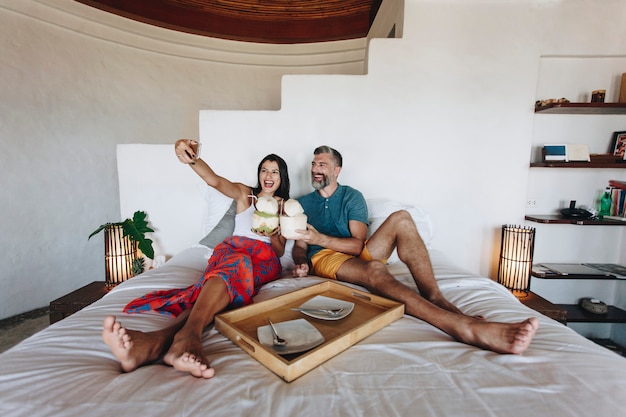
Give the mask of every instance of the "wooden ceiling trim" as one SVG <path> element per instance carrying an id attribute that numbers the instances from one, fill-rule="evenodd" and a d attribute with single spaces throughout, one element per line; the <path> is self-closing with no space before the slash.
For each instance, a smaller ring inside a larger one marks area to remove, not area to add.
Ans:
<path id="1" fill-rule="evenodd" d="M 366 37 L 382 0 L 324 0 L 320 1 L 302 0 L 223 0 L 216 1 L 203 0 L 75 0 L 81 3 L 124 17 L 165 28 L 206 36 L 241 41 L 269 43 L 306 43 L 353 39 Z"/>

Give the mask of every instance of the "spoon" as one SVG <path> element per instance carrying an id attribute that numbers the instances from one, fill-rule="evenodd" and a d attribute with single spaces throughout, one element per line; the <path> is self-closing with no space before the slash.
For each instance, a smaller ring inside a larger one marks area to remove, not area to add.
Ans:
<path id="1" fill-rule="evenodd" d="M 344 311 L 344 308 L 324 309 L 302 308 L 292 308 L 292 310 L 307 313 L 320 313 L 327 314 L 333 316 L 334 316 L 338 315 Z"/>
<path id="2" fill-rule="evenodd" d="M 273 338 L 273 342 L 274 346 L 279 347 L 284 347 L 287 345 L 287 341 L 279 336 L 274 326 L 274 325 L 270 319 L 268 319 L 269 324 L 274 337 Z"/>

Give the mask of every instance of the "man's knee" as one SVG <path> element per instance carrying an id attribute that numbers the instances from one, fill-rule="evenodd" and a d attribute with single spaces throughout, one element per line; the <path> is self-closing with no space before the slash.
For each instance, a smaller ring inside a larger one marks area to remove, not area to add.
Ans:
<path id="1" fill-rule="evenodd" d="M 396 231 L 411 230 L 417 231 L 415 223 L 411 215 L 408 211 L 404 210 L 399 210 L 394 212 L 389 215 L 388 219 L 395 227 Z"/>
<path id="2" fill-rule="evenodd" d="M 368 283 L 368 286 L 375 287 L 381 285 L 388 279 L 395 279 L 388 271 L 386 266 L 383 262 L 376 260 L 371 260 L 366 263 L 366 270 L 364 275 Z"/>

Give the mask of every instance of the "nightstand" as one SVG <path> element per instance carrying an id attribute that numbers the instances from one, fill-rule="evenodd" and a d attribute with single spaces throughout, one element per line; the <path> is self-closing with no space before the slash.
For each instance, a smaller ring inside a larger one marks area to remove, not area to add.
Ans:
<path id="1" fill-rule="evenodd" d="M 104 296 L 109 290 L 106 286 L 104 281 L 97 281 L 89 284 L 55 300 L 50 303 L 50 324 L 54 323 L 74 313 L 98 300 Z"/>
<path id="2" fill-rule="evenodd" d="M 522 304 L 544 315 L 562 323 L 563 324 L 567 324 L 567 311 L 559 306 L 552 303 L 529 290 L 528 296 L 519 299 Z"/>

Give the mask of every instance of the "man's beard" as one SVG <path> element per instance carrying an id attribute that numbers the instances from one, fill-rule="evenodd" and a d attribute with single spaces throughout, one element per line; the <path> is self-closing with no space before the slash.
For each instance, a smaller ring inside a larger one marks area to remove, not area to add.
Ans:
<path id="1" fill-rule="evenodd" d="M 329 181 L 327 176 L 326 175 L 322 175 L 322 180 L 318 182 L 319 181 L 316 181 L 314 177 L 313 177 L 311 182 L 312 186 L 315 190 L 319 190 L 324 188 L 329 185 L 330 181 Z"/>

